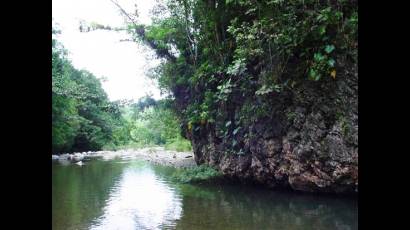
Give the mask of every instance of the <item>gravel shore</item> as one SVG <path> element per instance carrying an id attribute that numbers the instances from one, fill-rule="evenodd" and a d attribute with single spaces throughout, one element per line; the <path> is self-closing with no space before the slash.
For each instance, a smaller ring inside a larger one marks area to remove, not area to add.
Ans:
<path id="1" fill-rule="evenodd" d="M 178 152 L 170 150 L 166 150 L 162 147 L 149 147 L 151 148 L 135 149 L 129 149 L 114 151 L 107 151 L 87 152 L 67 154 L 56 155 L 52 155 L 52 159 L 64 164 L 75 163 L 81 162 L 85 159 L 94 158 L 96 157 L 101 158 L 104 160 L 108 160 L 118 158 L 126 160 L 133 159 L 142 159 L 157 164 L 170 166 L 177 167 L 192 167 L 197 165 L 194 160 L 194 156 L 192 152 Z"/>

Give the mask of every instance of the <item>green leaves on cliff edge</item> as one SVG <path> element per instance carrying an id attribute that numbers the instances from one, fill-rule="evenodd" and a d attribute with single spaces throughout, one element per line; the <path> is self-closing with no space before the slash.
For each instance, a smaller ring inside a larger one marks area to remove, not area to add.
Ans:
<path id="1" fill-rule="evenodd" d="M 234 136 L 240 133 L 236 126 L 226 126 L 227 121 L 235 122 L 239 121 L 254 122 L 261 118 L 272 117 L 273 102 L 277 94 L 286 94 L 301 87 L 310 80 L 325 84 L 329 83 L 328 79 L 336 79 L 336 72 L 339 56 L 343 61 L 345 56 L 355 56 L 357 48 L 357 1 L 286 1 L 280 0 L 258 1 L 236 0 L 214 1 L 179 0 L 168 0 L 164 2 L 170 13 L 167 18 L 156 18 L 150 27 L 145 27 L 152 48 L 158 52 L 167 54 L 172 44 L 179 55 L 169 59 L 161 65 L 157 78 L 160 86 L 175 98 L 176 110 L 181 119 L 188 127 L 186 131 L 192 132 L 196 127 L 204 128 L 205 134 L 208 129 L 213 130 L 223 141 L 230 136 L 232 128 Z M 338 69 L 337 74 L 343 77 L 343 71 Z M 238 139 L 238 146 L 242 142 Z"/>

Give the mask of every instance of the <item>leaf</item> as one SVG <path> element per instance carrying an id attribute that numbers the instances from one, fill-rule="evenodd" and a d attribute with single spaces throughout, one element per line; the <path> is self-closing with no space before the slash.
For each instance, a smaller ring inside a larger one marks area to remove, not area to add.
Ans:
<path id="1" fill-rule="evenodd" d="M 225 126 L 227 127 L 231 125 L 231 121 L 228 121 Z"/>
<path id="2" fill-rule="evenodd" d="M 328 65 L 332 67 L 334 67 L 335 61 L 334 59 L 329 59 L 328 61 Z"/>
<path id="3" fill-rule="evenodd" d="M 273 89 L 274 91 L 279 93 L 281 90 L 283 88 L 279 85 L 273 85 Z"/>
<path id="4" fill-rule="evenodd" d="M 247 11 L 244 13 L 247 15 L 256 11 L 256 8 L 252 8 Z"/>
<path id="5" fill-rule="evenodd" d="M 315 53 L 314 56 L 314 60 L 318 62 L 322 61 L 324 58 L 324 56 L 320 53 Z"/>
<path id="6" fill-rule="evenodd" d="M 335 14 L 337 20 L 341 19 L 343 16 L 343 12 L 337 11 Z"/>
<path id="7" fill-rule="evenodd" d="M 321 74 L 319 73 L 314 69 L 310 69 L 309 74 L 310 79 L 316 81 L 317 81 L 321 78 Z"/>
<path id="8" fill-rule="evenodd" d="M 336 70 L 334 70 L 336 69 L 332 70 L 330 75 L 333 77 L 334 80 L 336 77 Z"/>
<path id="9" fill-rule="evenodd" d="M 237 144 L 237 142 L 234 138 L 232 145 L 232 146 L 236 146 Z"/>
<path id="10" fill-rule="evenodd" d="M 326 33 L 326 26 L 322 26 L 319 28 L 319 32 L 321 36 L 322 35 Z"/>
<path id="11" fill-rule="evenodd" d="M 241 128 L 242 127 L 237 127 L 233 132 L 234 135 L 236 135 L 236 134 Z"/>
<path id="12" fill-rule="evenodd" d="M 335 46 L 333 45 L 327 45 L 325 48 L 325 52 L 329 54 L 335 49 Z"/>

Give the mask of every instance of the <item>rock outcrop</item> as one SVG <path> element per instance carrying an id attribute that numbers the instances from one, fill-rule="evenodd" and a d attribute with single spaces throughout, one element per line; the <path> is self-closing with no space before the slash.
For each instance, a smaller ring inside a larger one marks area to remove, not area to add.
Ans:
<path id="1" fill-rule="evenodd" d="M 187 133 L 193 144 L 196 164 L 208 164 L 215 167 L 227 176 L 264 184 L 270 187 L 283 187 L 307 192 L 344 193 L 356 193 L 358 188 L 358 86 L 357 65 L 352 64 L 338 67 L 343 70 L 336 79 L 330 79 L 323 82 L 308 82 L 296 88 L 291 92 L 285 92 L 274 95 L 271 104 L 273 113 L 266 117 L 251 123 L 246 127 L 242 127 L 239 138 L 235 137 L 244 153 L 237 154 L 238 150 L 233 151 L 229 140 L 218 137 L 218 131 L 215 125 L 206 124 L 198 133 Z"/>

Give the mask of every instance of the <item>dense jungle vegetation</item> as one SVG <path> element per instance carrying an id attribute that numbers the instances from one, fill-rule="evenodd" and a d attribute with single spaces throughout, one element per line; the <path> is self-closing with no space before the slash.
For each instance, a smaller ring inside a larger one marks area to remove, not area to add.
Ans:
<path id="1" fill-rule="evenodd" d="M 134 15 L 129 14 L 116 4 L 129 21 L 127 28 L 115 28 L 97 24 L 81 25 L 80 30 L 86 32 L 97 29 L 120 30 L 127 30 L 135 42 L 140 42 L 152 48 L 163 61 L 161 65 L 151 71 L 151 77 L 157 80 L 162 91 L 170 94 L 168 99 L 142 109 L 136 106 L 125 109 L 122 116 L 119 104 L 109 102 L 97 79 L 88 72 L 74 69 L 64 57 L 64 51 L 53 39 L 53 149 L 57 151 L 88 149 L 98 149 L 106 145 L 111 147 L 129 144 L 130 140 L 139 145 L 164 144 L 181 140 L 179 133 L 190 139 L 200 136 L 203 130 L 214 130 L 218 138 L 235 153 L 243 155 L 241 138 L 250 134 L 247 128 L 251 123 L 272 116 L 274 99 L 281 95 L 290 94 L 301 89 L 302 85 L 309 84 L 314 85 L 329 84 L 344 76 L 343 71 L 345 63 L 357 63 L 357 0 L 269 0 L 265 1 L 251 0 L 166 0 L 158 4 L 154 11 L 153 23 L 149 25 L 138 24 Z M 292 120 L 292 111 L 285 114 Z M 171 118 L 174 112 L 179 120 Z"/>
<path id="2" fill-rule="evenodd" d="M 54 37 L 52 43 L 52 153 L 58 153 L 107 149 L 109 150 L 130 147 L 141 147 L 157 145 L 165 145 L 166 148 L 181 151 L 191 150 L 190 143 L 181 137 L 179 125 L 166 100 L 157 101 L 149 97 L 142 98 L 136 103 L 125 103 L 121 101 L 110 102 L 101 86 L 101 82 L 91 73 L 84 70 L 77 70 L 67 58 L 67 52 Z M 53 34 L 57 35 L 59 31 L 53 28 Z"/>
<path id="3" fill-rule="evenodd" d="M 357 28 L 358 18 L 356 0 L 269 0 L 265 1 L 251 0 L 210 0 L 206 1 L 188 0 L 168 0 L 156 8 L 153 24 L 148 26 L 136 23 L 131 15 L 126 15 L 129 20 L 128 30 L 135 40 L 143 43 L 155 50 L 158 56 L 163 58 L 164 62 L 151 73 L 152 77 L 158 81 L 162 90 L 172 95 L 174 109 L 181 120 L 184 134 L 191 139 L 204 139 L 208 132 L 216 133 L 216 143 L 223 142 L 227 152 L 243 154 L 244 137 L 251 134 L 248 127 L 256 122 L 265 120 L 265 124 L 278 112 L 276 99 L 286 95 L 293 95 L 294 100 L 301 104 L 308 101 L 309 95 L 303 95 L 303 85 L 310 85 L 318 91 L 327 92 L 320 85 L 331 85 L 339 79 L 345 78 L 350 74 L 345 67 L 357 63 Z M 287 119 L 292 120 L 293 111 L 280 111 L 279 116 L 287 116 Z M 106 27 L 94 25 L 93 29 L 106 29 Z M 284 101 L 279 103 L 291 103 Z"/>
<path id="4" fill-rule="evenodd" d="M 108 142 L 119 144 L 125 143 L 127 137 L 125 132 L 125 128 L 122 124 L 123 121 L 118 104 L 109 102 L 106 94 L 101 87 L 100 81 L 92 74 L 84 70 L 79 70 L 75 69 L 66 57 L 66 52 L 59 42 L 53 37 L 52 44 L 52 152 L 55 153 L 78 151 L 95 150 L 100 149 Z M 53 34 L 55 35 L 59 32 L 53 28 Z"/>

